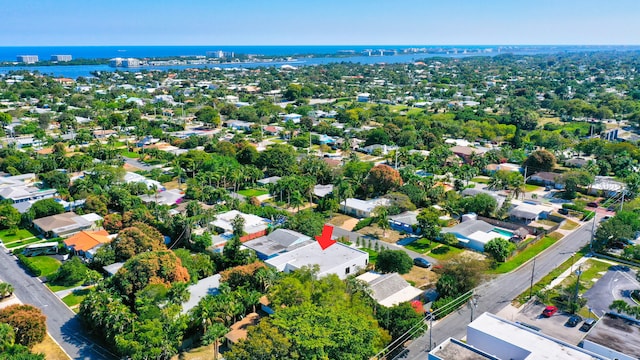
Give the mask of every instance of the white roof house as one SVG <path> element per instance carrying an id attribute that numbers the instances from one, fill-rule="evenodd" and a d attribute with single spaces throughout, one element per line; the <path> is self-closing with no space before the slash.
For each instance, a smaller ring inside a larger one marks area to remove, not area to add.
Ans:
<path id="1" fill-rule="evenodd" d="M 517 204 L 514 200 L 514 205 L 517 205 L 509 210 L 510 217 L 521 220 L 528 221 L 533 221 L 539 219 L 544 219 L 553 211 L 552 207 L 541 205 L 527 203 L 521 202 L 523 203 Z"/>
<path id="2" fill-rule="evenodd" d="M 0 188 L 0 198 L 2 199 L 9 200 L 14 203 L 18 203 L 32 201 L 54 197 L 57 193 L 57 189 L 45 189 L 43 190 L 32 186 L 22 185 L 17 185 L 13 186 L 7 186 Z"/>
<path id="3" fill-rule="evenodd" d="M 625 189 L 625 184 L 621 182 L 617 181 L 612 177 L 604 176 L 596 176 L 594 182 L 591 186 L 590 193 L 595 194 L 601 191 L 607 196 L 613 196 L 621 192 Z"/>
<path id="4" fill-rule="evenodd" d="M 150 189 L 155 186 L 157 190 L 165 190 L 164 186 L 159 182 L 155 180 L 149 179 L 141 175 L 131 172 L 126 172 L 123 179 L 124 183 L 143 183 Z"/>
<path id="5" fill-rule="evenodd" d="M 346 214 L 362 218 L 374 216 L 373 212 L 377 206 L 388 206 L 392 203 L 390 200 L 385 198 L 381 198 L 366 200 L 362 200 L 354 198 L 347 198 L 346 201 L 340 202 L 340 209 Z"/>
<path id="6" fill-rule="evenodd" d="M 397 273 L 384 274 L 380 274 L 373 272 L 368 272 L 357 277 L 358 279 L 367 283 L 372 292 L 371 295 L 380 305 L 387 307 L 391 307 L 401 303 L 410 301 L 418 297 L 423 291 L 410 285 L 408 282 Z"/>
<path id="7" fill-rule="evenodd" d="M 365 252 L 348 246 L 339 242 L 335 243 L 324 250 L 323 251 L 318 242 L 314 241 L 306 245 L 267 260 L 264 262 L 269 266 L 286 273 L 297 270 L 303 267 L 318 265 L 319 267 L 318 277 L 322 277 L 331 274 L 335 274 L 341 279 L 346 279 L 349 275 L 354 274 L 360 269 L 364 268 L 368 265 L 369 255 Z"/>
<path id="8" fill-rule="evenodd" d="M 260 259 L 264 260 L 278 255 L 278 254 L 289 251 L 309 242 L 312 241 L 310 237 L 292 230 L 284 229 L 277 229 L 266 236 L 264 236 L 245 242 L 244 246 L 255 251 Z"/>
<path id="9" fill-rule="evenodd" d="M 210 223 L 216 228 L 224 230 L 224 232 L 233 232 L 232 220 L 237 216 L 241 216 L 245 220 L 244 227 L 244 232 L 248 234 L 253 234 L 267 229 L 268 225 L 266 219 L 260 217 L 252 214 L 246 214 L 236 210 L 232 210 L 227 212 L 216 215 L 216 219 Z"/>
<path id="10" fill-rule="evenodd" d="M 173 205 L 177 204 L 181 202 L 185 195 L 183 192 L 177 189 L 171 189 L 173 190 L 160 191 L 153 195 L 141 195 L 139 196 L 143 202 L 148 203 L 152 202 L 156 203 L 160 205 Z"/>

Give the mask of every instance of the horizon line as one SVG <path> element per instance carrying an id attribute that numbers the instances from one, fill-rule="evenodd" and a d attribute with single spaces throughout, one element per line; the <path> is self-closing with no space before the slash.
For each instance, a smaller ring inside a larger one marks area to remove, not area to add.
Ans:
<path id="1" fill-rule="evenodd" d="M 23 45 L 6 45 L 0 44 L 0 47 L 116 47 L 120 46 L 125 47 L 155 47 L 159 46 L 174 47 L 191 47 L 214 46 L 220 46 L 229 47 L 233 46 L 244 47 L 278 47 L 282 46 L 303 47 L 313 47 L 336 46 L 346 47 L 353 46 L 359 47 L 362 46 L 390 46 L 407 47 L 424 46 L 428 47 L 435 46 L 521 46 L 544 47 L 557 47 L 576 46 L 587 47 L 606 46 L 617 47 L 640 46 L 640 43 L 636 44 L 581 44 L 577 43 L 555 44 L 536 44 L 532 43 L 512 44 L 492 44 L 488 43 L 484 44 L 396 44 L 381 44 L 371 43 L 369 44 L 102 44 L 98 45 L 76 44 L 41 45 L 37 44 Z"/>

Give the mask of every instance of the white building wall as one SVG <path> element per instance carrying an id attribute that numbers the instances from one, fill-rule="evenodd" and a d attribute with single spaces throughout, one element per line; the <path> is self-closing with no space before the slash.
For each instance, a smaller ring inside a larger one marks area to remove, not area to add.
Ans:
<path id="1" fill-rule="evenodd" d="M 330 274 L 335 274 L 342 280 L 346 279 L 348 276 L 353 275 L 357 273 L 359 269 L 363 269 L 367 267 L 369 255 L 365 253 L 358 257 L 347 262 L 330 269 L 318 274 L 318 277 L 322 277 L 326 276 Z M 345 271 L 349 267 L 349 274 Z"/>

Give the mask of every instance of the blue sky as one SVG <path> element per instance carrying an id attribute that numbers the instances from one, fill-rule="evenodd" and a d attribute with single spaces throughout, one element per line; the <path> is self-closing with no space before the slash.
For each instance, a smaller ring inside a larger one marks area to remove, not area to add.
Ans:
<path id="1" fill-rule="evenodd" d="M 0 46 L 61 45 L 311 45 L 412 44 L 436 45 L 445 44 L 640 44 L 640 0 L 632 0 L 351 0 L 179 0 L 0 0 Z"/>

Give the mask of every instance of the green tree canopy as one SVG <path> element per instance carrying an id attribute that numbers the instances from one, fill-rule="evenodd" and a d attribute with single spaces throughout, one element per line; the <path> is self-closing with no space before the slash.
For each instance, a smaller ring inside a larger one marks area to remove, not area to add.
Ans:
<path id="1" fill-rule="evenodd" d="M 379 271 L 383 273 L 388 273 L 397 272 L 401 274 L 405 274 L 409 272 L 413 265 L 413 261 L 408 254 L 401 250 L 384 250 L 379 253 L 376 264 L 376 271 Z"/>

